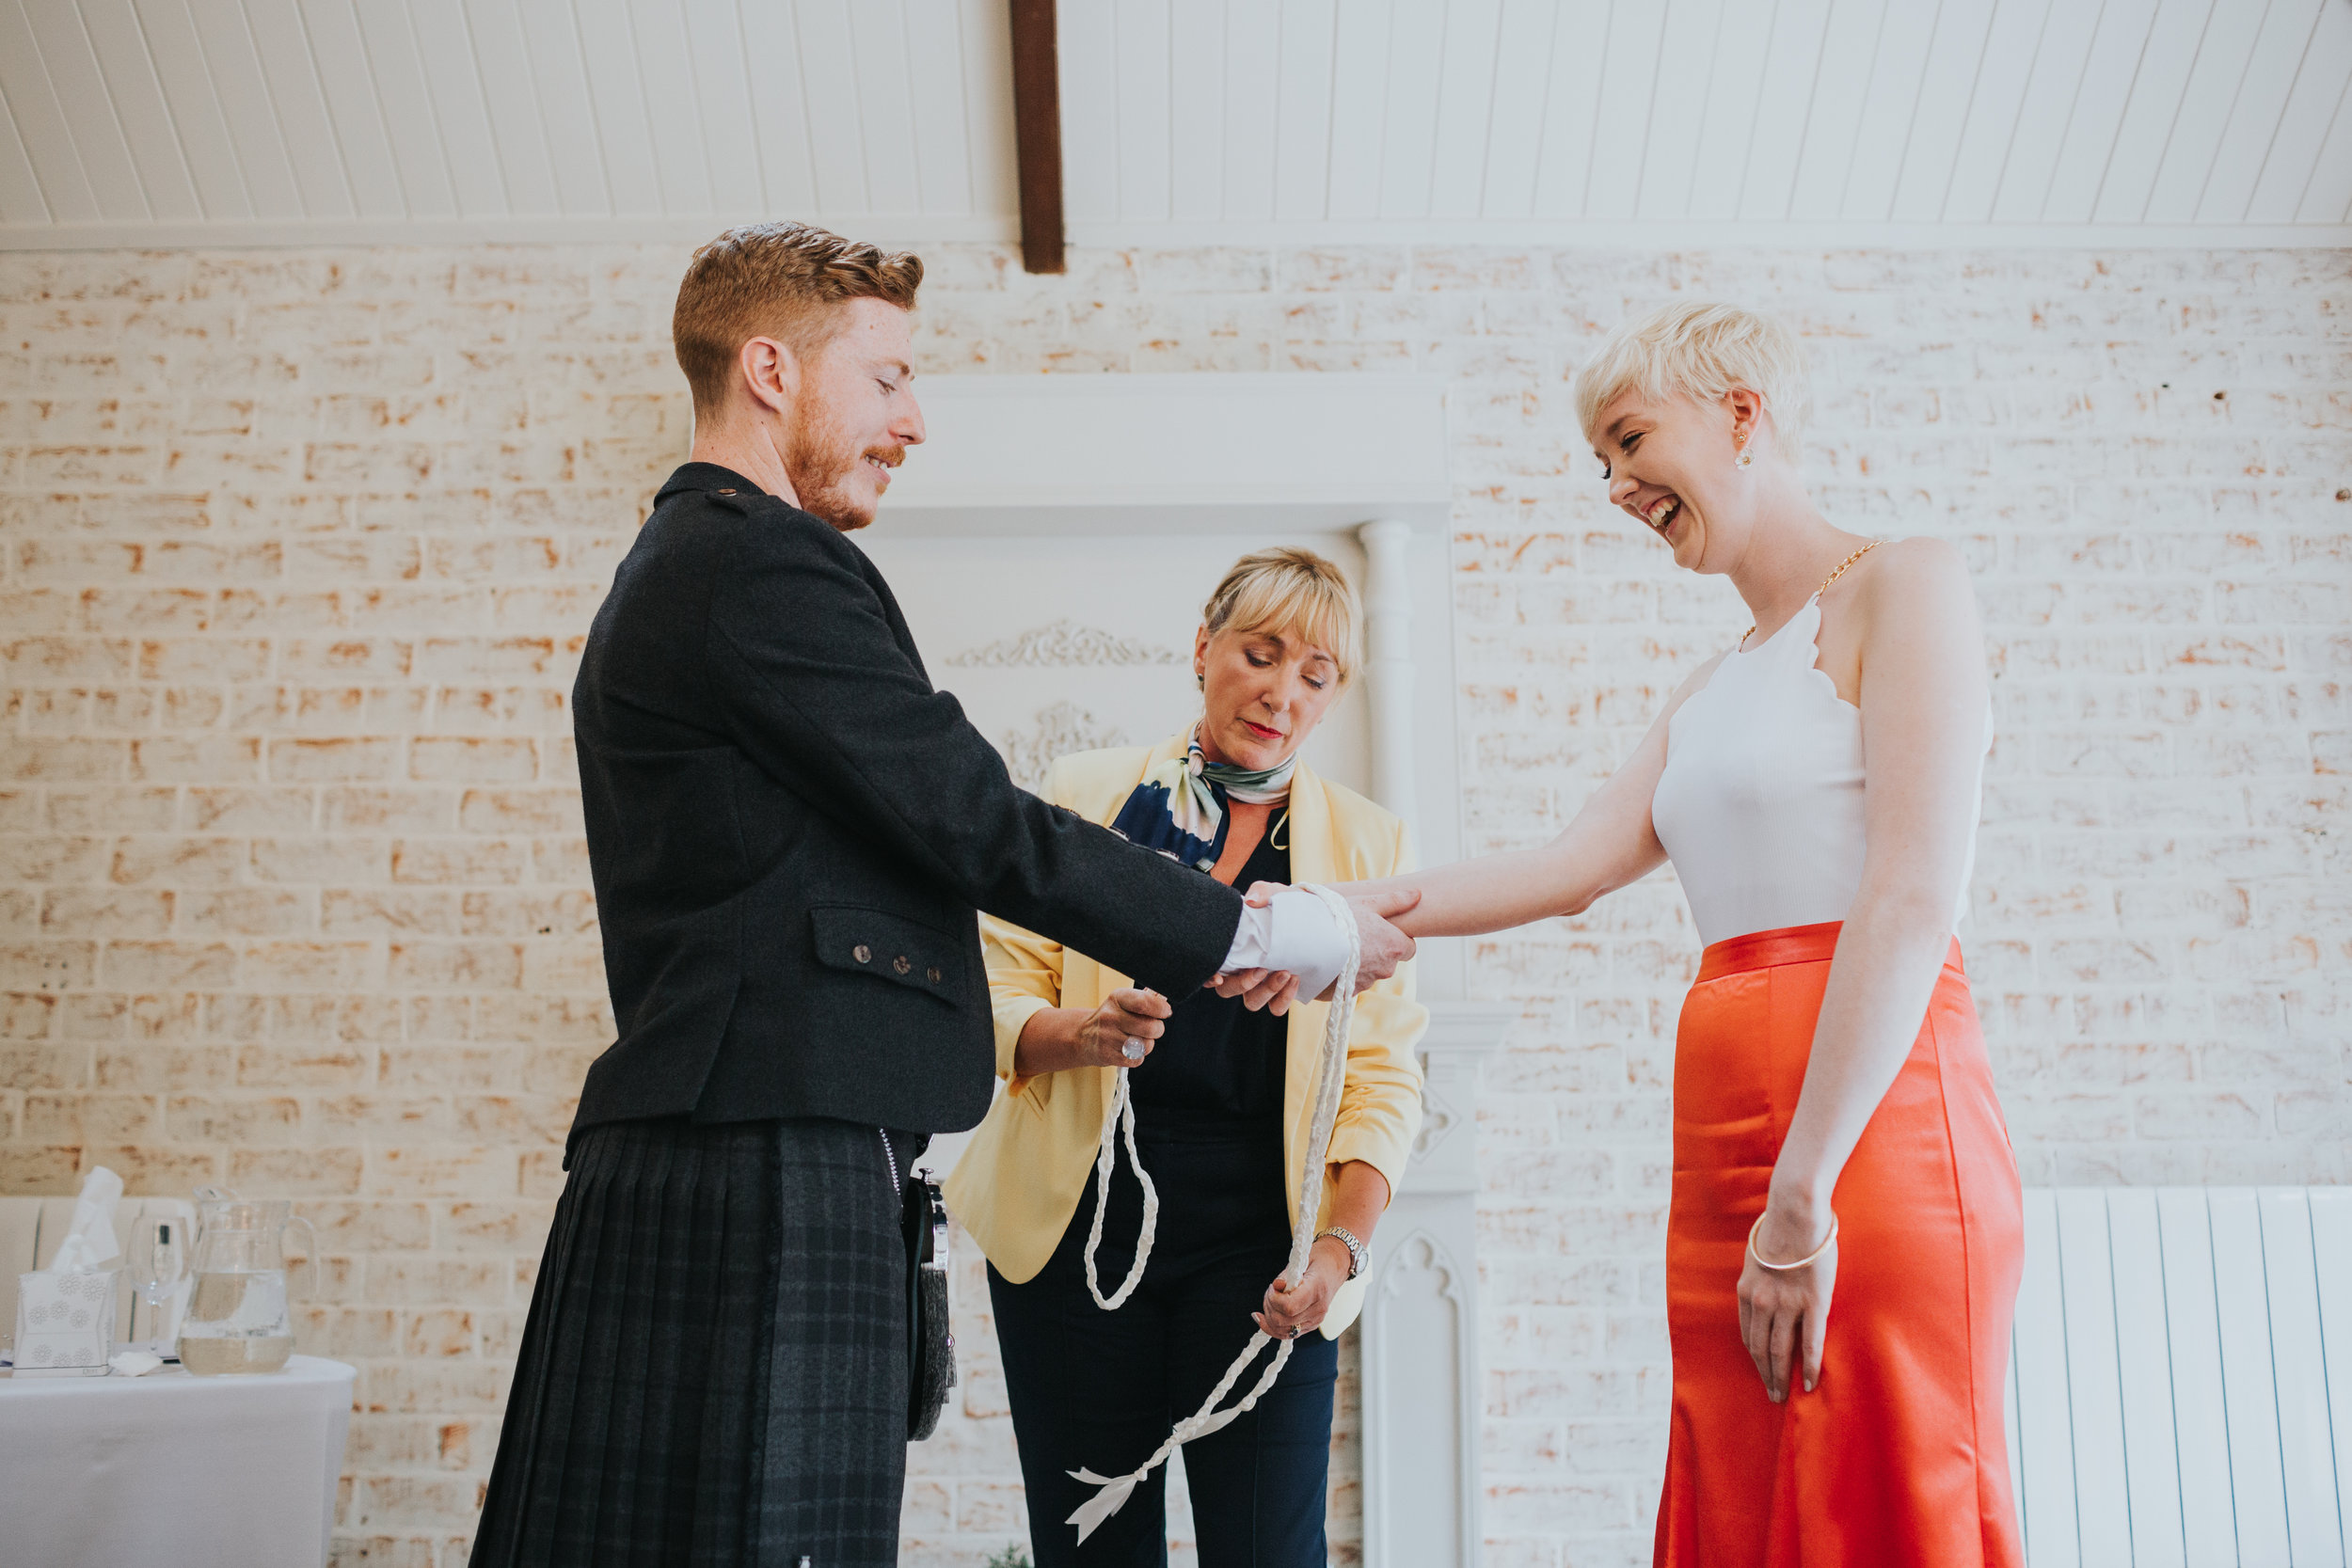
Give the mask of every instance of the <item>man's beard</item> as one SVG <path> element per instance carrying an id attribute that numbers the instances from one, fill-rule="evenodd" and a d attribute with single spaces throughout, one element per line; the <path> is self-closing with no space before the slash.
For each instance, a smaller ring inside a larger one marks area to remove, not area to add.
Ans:
<path id="1" fill-rule="evenodd" d="M 905 447 L 896 444 L 862 450 L 819 407 L 809 409 L 791 428 L 784 455 L 787 473 L 802 509 L 843 531 L 863 528 L 875 520 L 872 507 L 848 484 L 862 462 L 869 455 L 895 468 L 904 458 Z"/>

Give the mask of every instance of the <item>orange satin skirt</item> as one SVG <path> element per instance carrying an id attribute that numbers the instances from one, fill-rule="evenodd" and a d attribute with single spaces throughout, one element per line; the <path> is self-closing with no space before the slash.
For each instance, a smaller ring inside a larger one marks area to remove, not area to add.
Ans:
<path id="1" fill-rule="evenodd" d="M 1681 1568 L 2018 1568 L 2023 1560 L 2007 1465 L 2003 1402 L 2011 1320 L 2024 1253 L 2019 1180 L 1956 941 L 1908 1059 L 1867 1126 L 1834 1191 L 1840 1243 L 1820 1378 L 1813 1393 L 1797 1385 L 1786 1405 L 1772 1403 L 1739 1333 L 1736 1290 L 1749 1228 L 1765 1205 L 1769 1179 L 1799 1096 L 1840 925 L 1830 923 L 1746 935 L 1709 946 L 1680 1017 L 1674 1085 L 1674 1167 L 1665 1275 L 1673 1364 L 1672 1426 L 1656 1535 L 1655 1563 Z"/>

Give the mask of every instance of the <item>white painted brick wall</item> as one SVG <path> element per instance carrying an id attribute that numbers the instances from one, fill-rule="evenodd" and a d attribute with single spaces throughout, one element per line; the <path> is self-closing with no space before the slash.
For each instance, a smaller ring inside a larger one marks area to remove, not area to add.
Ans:
<path id="1" fill-rule="evenodd" d="M 664 337 L 682 246 L 0 256 L 0 1192 L 63 1193 L 95 1162 L 154 1192 L 213 1180 L 300 1196 L 332 1253 L 305 1345 L 360 1364 L 338 1560 L 418 1568 L 463 1561 L 582 1068 L 609 1037 L 569 752 L 566 695 L 581 633 L 653 486 L 683 451 L 687 407 Z M 1475 847 L 1528 844 L 1560 825 L 1680 676 L 1745 624 L 1726 585 L 1674 577 L 1658 545 L 1607 507 L 1568 411 L 1568 372 L 1601 329 L 1675 293 L 1736 297 L 1785 312 L 1814 348 L 1820 410 L 1809 458 L 1824 507 L 1849 527 L 1952 538 L 1974 564 L 1992 638 L 1998 725 L 1968 954 L 2028 1181 L 2344 1181 L 2352 1125 L 2352 257 L 2330 252 L 1692 254 L 1375 247 L 1074 253 L 1067 279 L 1028 278 L 1002 247 L 934 248 L 920 334 L 927 371 L 1424 369 L 1453 382 L 1463 815 Z M 1661 878 L 1592 914 L 1479 944 L 1473 984 L 1527 1010 L 1481 1106 L 1489 1562 L 1502 1568 L 1645 1561 L 1668 1374 L 1660 1302 L 1673 1025 L 1696 947 L 1677 892 Z M 1000 1380 L 976 1319 L 962 1411 L 914 1458 L 908 1562 L 975 1565 L 1023 1529 Z M 1334 1555 L 1352 1561 L 1358 1535 L 1352 1386 L 1335 1446 Z"/>

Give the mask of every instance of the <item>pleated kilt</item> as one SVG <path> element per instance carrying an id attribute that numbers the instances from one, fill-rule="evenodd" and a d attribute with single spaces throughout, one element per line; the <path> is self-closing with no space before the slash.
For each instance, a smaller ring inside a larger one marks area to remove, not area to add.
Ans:
<path id="1" fill-rule="evenodd" d="M 805 1556 L 818 1568 L 895 1563 L 905 1459 L 905 1270 L 897 1199 L 879 1129 L 817 1119 L 696 1126 L 675 1118 L 605 1125 L 580 1134 L 537 1279 L 471 1562 L 479 1568 L 792 1568 Z M 899 1141 L 901 1170 L 916 1150 Z"/>

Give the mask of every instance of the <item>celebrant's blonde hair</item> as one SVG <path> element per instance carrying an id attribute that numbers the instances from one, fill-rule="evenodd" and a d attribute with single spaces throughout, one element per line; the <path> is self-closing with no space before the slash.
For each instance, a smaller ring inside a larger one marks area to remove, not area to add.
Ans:
<path id="1" fill-rule="evenodd" d="M 1730 304 L 1688 301 L 1672 304 L 1617 328 L 1578 372 L 1574 388 L 1575 409 L 1587 444 L 1597 444 L 1598 417 L 1628 390 L 1658 402 L 1682 394 L 1707 404 L 1739 388 L 1761 395 L 1782 457 L 1796 462 L 1811 404 L 1809 379 L 1796 335 L 1777 319 Z"/>
<path id="2" fill-rule="evenodd" d="M 1202 611 L 1203 624 L 1212 637 L 1225 631 L 1279 633 L 1294 632 L 1332 657 L 1342 684 L 1348 683 L 1360 661 L 1359 610 L 1356 593 L 1336 564 L 1312 551 L 1293 547 L 1277 547 L 1246 554 L 1232 565 L 1211 594 Z"/>

